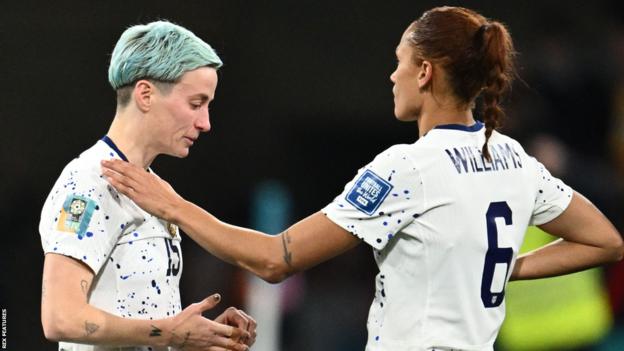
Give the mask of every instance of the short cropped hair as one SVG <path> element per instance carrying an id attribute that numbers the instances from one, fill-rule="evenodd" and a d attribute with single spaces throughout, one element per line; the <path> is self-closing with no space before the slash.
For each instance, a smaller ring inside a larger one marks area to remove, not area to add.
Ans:
<path id="1" fill-rule="evenodd" d="M 144 25 L 136 25 L 129 28 L 122 34 L 113 51 L 108 72 L 109 83 L 116 90 L 129 86 L 142 79 L 148 79 L 160 83 L 176 83 L 185 72 L 207 66 L 217 69 L 222 66 L 222 62 L 212 47 L 190 31 L 178 25 L 165 21 L 157 21 Z M 126 105 L 127 101 L 118 101 L 118 104 Z"/>

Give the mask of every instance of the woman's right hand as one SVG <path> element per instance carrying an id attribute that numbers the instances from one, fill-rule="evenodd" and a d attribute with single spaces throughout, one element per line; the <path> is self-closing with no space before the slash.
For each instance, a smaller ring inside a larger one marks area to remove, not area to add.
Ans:
<path id="1" fill-rule="evenodd" d="M 110 184 L 119 192 L 125 195 L 146 211 L 155 216 L 170 222 L 175 223 L 173 216 L 176 208 L 180 207 L 180 204 L 185 201 L 181 196 L 177 194 L 170 184 L 156 175 L 130 163 L 121 160 L 111 159 L 111 160 L 101 160 L 102 173 Z"/>
<path id="2" fill-rule="evenodd" d="M 216 294 L 207 298 L 200 302 L 190 305 L 177 315 L 171 318 L 169 322 L 170 345 L 180 350 L 191 351 L 220 351 L 224 350 L 243 351 L 249 350 L 249 347 L 241 341 L 250 339 L 250 334 L 245 330 L 232 326 L 222 324 L 203 317 L 202 313 L 216 306 L 220 300 L 220 294 Z M 156 333 L 162 332 L 158 330 L 152 331 Z"/>

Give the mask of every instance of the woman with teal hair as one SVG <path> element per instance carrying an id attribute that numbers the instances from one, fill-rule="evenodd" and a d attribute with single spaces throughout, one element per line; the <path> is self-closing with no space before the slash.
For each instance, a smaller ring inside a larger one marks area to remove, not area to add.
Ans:
<path id="1" fill-rule="evenodd" d="M 201 314 L 220 302 L 220 296 L 215 294 L 182 310 L 179 289 L 182 266 L 181 238 L 176 226 L 139 210 L 134 203 L 111 189 L 101 176 L 100 161 L 114 157 L 131 162 L 145 170 L 160 153 L 184 158 L 200 134 L 210 129 L 208 106 L 214 97 L 218 79 L 216 70 L 223 64 L 213 49 L 187 29 L 165 21 L 130 27 L 122 34 L 112 54 L 108 80 L 117 93 L 117 110 L 107 135 L 67 165 L 48 196 L 41 215 L 40 231 L 45 257 L 43 275 L 41 318 L 46 338 L 59 342 L 59 350 L 101 351 L 110 350 L 152 351 L 177 349 L 192 350 L 246 350 L 254 343 L 256 322 L 242 311 L 231 307 L 214 320 L 205 319 Z"/>
<path id="2" fill-rule="evenodd" d="M 118 94 L 118 104 L 125 105 L 128 101 L 132 85 L 140 79 L 148 79 L 158 84 L 161 89 L 168 89 L 185 73 L 201 67 L 212 67 L 218 70 L 223 63 L 211 46 L 196 36 L 190 31 L 182 27 L 166 21 L 158 21 L 143 25 L 138 25 L 130 27 L 122 34 L 113 51 L 108 72 L 108 81 Z"/>

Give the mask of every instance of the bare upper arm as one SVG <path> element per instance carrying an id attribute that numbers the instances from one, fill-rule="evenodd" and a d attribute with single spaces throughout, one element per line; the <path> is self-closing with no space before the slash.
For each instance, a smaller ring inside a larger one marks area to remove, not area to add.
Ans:
<path id="1" fill-rule="evenodd" d="M 42 284 L 42 322 L 45 328 L 48 323 L 58 323 L 59 314 L 67 315 L 73 313 L 78 309 L 87 304 L 89 291 L 93 280 L 94 274 L 90 268 L 80 261 L 70 257 L 58 254 L 50 253 L 45 255 Z"/>
<path id="2" fill-rule="evenodd" d="M 569 241 L 597 247 L 616 247 L 622 245 L 622 240 L 620 234 L 610 221 L 587 199 L 575 191 L 572 199 L 568 207 L 557 217 L 549 222 L 539 226 L 540 228 L 548 233 Z"/>
<path id="3" fill-rule="evenodd" d="M 283 249 L 283 260 L 295 271 L 301 271 L 325 261 L 353 248 L 359 244 L 361 240 L 327 218 L 327 216 L 321 212 L 317 212 L 295 224 L 282 234 L 281 238 Z"/>

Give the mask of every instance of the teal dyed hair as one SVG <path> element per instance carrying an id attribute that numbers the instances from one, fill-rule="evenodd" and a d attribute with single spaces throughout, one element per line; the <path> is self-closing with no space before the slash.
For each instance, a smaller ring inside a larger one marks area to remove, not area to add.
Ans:
<path id="1" fill-rule="evenodd" d="M 112 87 L 116 90 L 132 84 L 141 79 L 150 79 L 159 82 L 174 83 L 186 72 L 205 66 L 217 68 L 222 67 L 222 62 L 212 47 L 185 28 L 166 21 L 158 21 L 143 25 L 138 25 L 130 27 L 122 34 L 113 51 L 107 77 Z"/>

